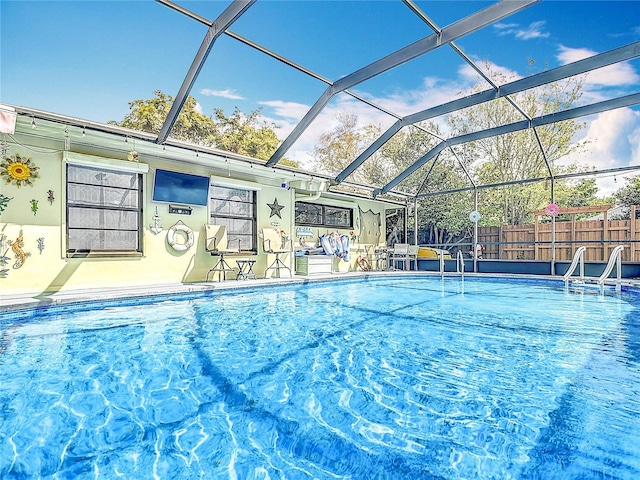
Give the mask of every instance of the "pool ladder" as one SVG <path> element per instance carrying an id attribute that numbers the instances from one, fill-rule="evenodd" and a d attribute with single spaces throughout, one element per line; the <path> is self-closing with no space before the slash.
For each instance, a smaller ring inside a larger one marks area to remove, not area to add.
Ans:
<path id="1" fill-rule="evenodd" d="M 457 254 L 456 261 L 456 273 L 460 274 L 464 279 L 464 269 L 465 271 L 464 257 L 463 252 L 459 250 Z M 445 269 L 444 252 L 439 252 L 439 272 L 444 278 Z"/>
<path id="2" fill-rule="evenodd" d="M 563 277 L 565 284 L 565 288 L 567 287 L 570 279 L 578 266 L 580 266 L 580 276 L 573 282 L 577 284 L 583 284 L 588 280 L 594 281 L 599 285 L 601 294 L 604 294 L 604 286 L 615 265 L 616 269 L 615 291 L 621 292 L 621 254 L 624 249 L 624 245 L 618 245 L 613 250 L 610 256 L 607 264 L 602 274 L 598 277 L 586 277 L 584 273 L 584 254 L 586 247 L 582 246 L 577 249 L 575 253 L 571 264 Z"/>
<path id="3" fill-rule="evenodd" d="M 463 254 L 461 250 L 458 250 L 457 256 L 456 259 L 456 272 L 461 274 L 461 275 L 464 279 L 464 271 L 465 269 L 464 258 Z"/>
<path id="4" fill-rule="evenodd" d="M 586 246 L 580 246 L 576 251 L 573 258 L 572 262 L 567 271 L 563 277 L 565 283 L 565 287 L 567 287 L 571 276 L 572 276 L 579 264 L 580 268 L 580 273 L 578 279 L 574 280 L 574 283 L 584 283 L 585 278 L 584 271 L 584 253 L 586 250 Z"/>

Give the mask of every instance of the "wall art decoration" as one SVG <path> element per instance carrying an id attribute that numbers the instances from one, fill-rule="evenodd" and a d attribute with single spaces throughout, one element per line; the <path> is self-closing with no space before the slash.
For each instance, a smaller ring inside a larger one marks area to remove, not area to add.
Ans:
<path id="1" fill-rule="evenodd" d="M 31 208 L 32 213 L 33 211 L 34 216 L 36 216 L 38 209 L 38 200 L 34 199 L 30 200 Z"/>
<path id="2" fill-rule="evenodd" d="M 10 250 L 10 245 L 7 241 L 7 236 L 4 234 L 0 234 L 0 267 L 3 267 L 9 264 L 10 259 L 7 255 L 9 248 Z M 6 277 L 10 269 L 4 269 L 0 268 L 0 278 Z"/>
<path id="3" fill-rule="evenodd" d="M 50 190 L 47 191 L 47 195 L 48 195 L 47 199 L 51 205 L 52 205 L 55 200 L 54 193 L 54 191 L 50 189 Z"/>
<path id="4" fill-rule="evenodd" d="M 160 217 L 158 213 L 158 208 L 156 205 L 155 213 L 153 217 L 151 218 L 154 220 L 154 224 L 150 226 L 150 231 L 156 235 L 163 231 L 163 227 L 160 224 Z"/>
<path id="5" fill-rule="evenodd" d="M 7 207 L 9 202 L 14 198 L 12 197 L 8 197 L 0 193 L 0 213 L 4 212 L 4 211 Z"/>
<path id="6" fill-rule="evenodd" d="M 21 268 L 25 264 L 26 258 L 32 255 L 28 252 L 24 252 L 23 247 L 24 247 L 24 243 L 22 234 L 20 234 L 18 238 L 13 242 L 11 244 L 11 248 L 16 258 L 16 260 L 12 268 L 17 269 Z"/>
<path id="7" fill-rule="evenodd" d="M 44 237 L 39 237 L 37 240 L 37 247 L 39 251 L 39 252 L 41 255 L 45 247 L 44 244 Z"/>
<path id="8" fill-rule="evenodd" d="M 281 210 L 285 207 L 283 206 L 278 204 L 278 202 L 277 198 L 275 198 L 273 203 L 271 204 L 267 204 L 271 210 L 270 215 L 271 218 L 275 215 L 280 218 L 282 218 L 281 215 Z"/>
<path id="9" fill-rule="evenodd" d="M 371 209 L 364 211 L 359 207 L 360 226 L 359 237 L 359 242 L 362 244 L 366 244 L 377 245 L 381 240 L 381 213 L 374 213 Z"/>
<path id="10" fill-rule="evenodd" d="M 11 157 L 4 156 L 0 164 L 0 175 L 4 179 L 6 184 L 11 184 L 16 186 L 19 188 L 24 185 L 33 186 L 34 179 L 39 178 L 39 167 L 35 165 L 30 157 L 25 157 L 18 154 L 16 154 Z"/>

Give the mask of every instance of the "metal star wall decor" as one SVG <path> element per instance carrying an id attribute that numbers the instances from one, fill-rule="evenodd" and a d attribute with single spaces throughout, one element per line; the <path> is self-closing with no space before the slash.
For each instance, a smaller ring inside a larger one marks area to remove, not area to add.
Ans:
<path id="1" fill-rule="evenodd" d="M 272 217 L 275 215 L 280 218 L 282 218 L 280 213 L 281 211 L 284 207 L 283 205 L 279 205 L 278 202 L 277 198 L 275 198 L 273 203 L 271 204 L 267 204 L 271 210 L 270 217 Z"/>

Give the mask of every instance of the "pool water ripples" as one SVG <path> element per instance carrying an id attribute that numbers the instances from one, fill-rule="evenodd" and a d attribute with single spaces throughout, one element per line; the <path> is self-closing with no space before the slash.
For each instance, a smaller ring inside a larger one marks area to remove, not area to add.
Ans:
<path id="1" fill-rule="evenodd" d="M 43 316 L 22 322 L 0 320 L 6 350 L 0 356 L 0 478 L 76 478 L 385 479 L 637 479 L 640 475 L 640 325 L 637 294 L 599 296 L 593 292 L 564 292 L 561 283 L 505 280 L 401 277 L 273 288 L 184 300 L 170 299 L 156 304 L 60 313 L 53 308 Z"/>

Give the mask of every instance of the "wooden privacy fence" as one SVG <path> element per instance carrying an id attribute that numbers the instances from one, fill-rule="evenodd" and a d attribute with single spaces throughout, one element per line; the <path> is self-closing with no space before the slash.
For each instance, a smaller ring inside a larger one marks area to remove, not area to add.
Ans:
<path id="1" fill-rule="evenodd" d="M 636 217 L 637 206 L 631 206 L 630 219 L 624 220 L 608 220 L 607 211 L 611 206 L 580 207 L 561 209 L 560 215 L 570 215 L 570 220 L 555 219 L 555 260 L 560 261 L 570 261 L 576 249 L 582 245 L 587 247 L 585 254 L 585 261 L 606 261 L 615 246 L 624 245 L 622 261 L 640 261 L 640 226 Z M 550 221 L 540 223 L 539 218 L 545 215 L 544 210 L 534 212 L 536 222 L 531 225 L 512 225 L 497 227 L 478 227 L 478 241 L 484 245 L 484 258 L 510 260 L 551 260 L 552 242 L 552 225 Z M 577 214 L 602 212 L 604 218 L 597 220 L 576 220 Z"/>

